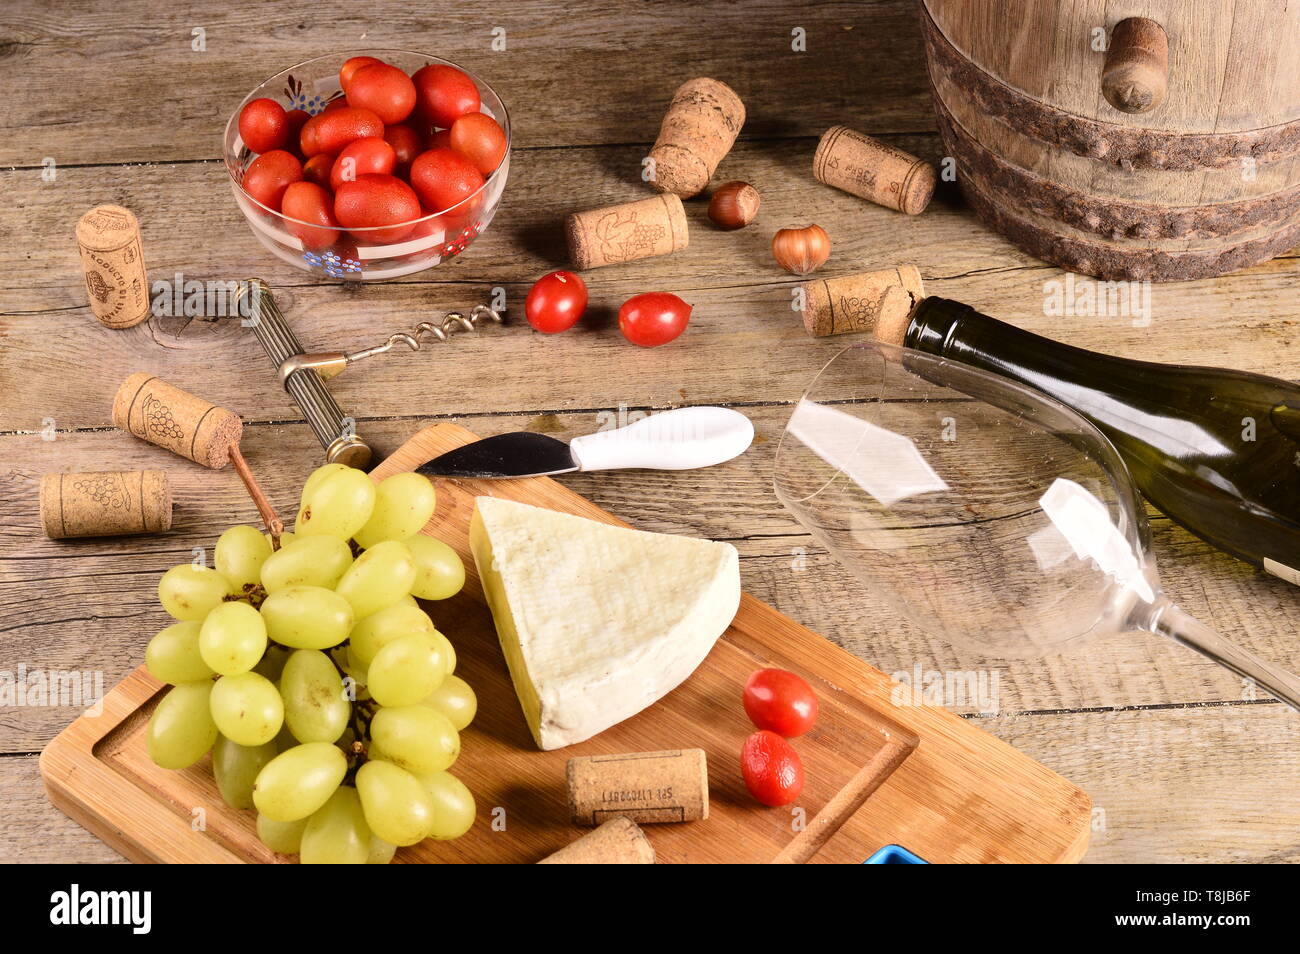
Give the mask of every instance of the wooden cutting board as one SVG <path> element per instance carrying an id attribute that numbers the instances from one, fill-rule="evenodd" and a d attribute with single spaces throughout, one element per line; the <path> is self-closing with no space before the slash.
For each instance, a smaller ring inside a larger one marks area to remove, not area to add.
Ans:
<path id="1" fill-rule="evenodd" d="M 452 842 L 427 841 L 397 853 L 403 862 L 535 862 L 585 833 L 569 822 L 564 791 L 565 764 L 572 756 L 697 747 L 708 752 L 711 810 L 707 821 L 645 826 L 660 862 L 769 862 L 794 842 L 802 829 L 850 782 L 870 775 L 876 790 L 812 858 L 818 862 L 859 863 L 885 844 L 899 843 L 931 862 L 1073 862 L 1086 851 L 1091 811 L 1088 795 L 1050 770 L 943 708 L 893 705 L 894 684 L 885 674 L 747 595 L 734 622 L 693 677 L 652 707 L 584 743 L 551 752 L 536 751 L 519 707 L 468 550 L 468 526 L 476 495 L 498 496 L 622 525 L 593 503 L 544 477 L 514 481 L 437 481 L 438 509 L 425 530 L 454 546 L 466 562 L 469 577 L 461 595 L 423 605 L 458 649 L 458 672 L 479 694 L 479 714 L 463 735 L 462 754 L 453 769 L 477 797 L 478 817 L 469 834 Z M 208 758 L 180 773 L 155 767 L 145 753 L 144 728 L 164 688 L 141 667 L 109 693 L 99 714 L 85 714 L 51 741 L 40 757 L 41 772 L 53 803 L 132 860 L 158 862 L 269 862 L 289 860 L 266 849 L 255 836 L 253 814 L 228 809 L 217 794 Z M 739 774 L 739 750 L 752 729 L 741 707 L 741 690 L 750 672 L 765 665 L 791 669 L 807 678 L 820 698 L 821 716 L 815 730 L 793 742 L 806 769 L 807 787 L 795 807 L 764 809 L 749 796 Z M 373 471 L 377 479 L 414 467 L 475 437 L 469 431 L 445 422 L 420 431 Z"/>

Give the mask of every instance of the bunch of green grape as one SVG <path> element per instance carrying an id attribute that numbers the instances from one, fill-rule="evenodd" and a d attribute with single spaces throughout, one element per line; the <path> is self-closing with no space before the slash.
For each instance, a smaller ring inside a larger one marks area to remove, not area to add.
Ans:
<path id="1" fill-rule="evenodd" d="M 460 753 L 460 733 L 475 716 L 477 702 L 471 686 L 455 675 L 456 651 L 414 599 L 445 600 L 462 589 L 464 564 L 449 545 L 418 533 L 435 511 L 435 490 L 424 476 L 405 472 L 375 484 L 364 472 L 329 463 L 314 472 L 304 486 L 294 531 L 282 534 L 278 550 L 253 526 L 232 526 L 217 540 L 214 569 L 198 563 L 172 567 L 159 582 L 159 601 L 176 622 L 159 632 L 148 645 L 145 665 L 158 680 L 173 684 L 148 723 L 147 746 L 154 763 L 171 770 L 189 767 L 211 751 L 214 778 L 227 805 L 257 811 L 257 833 L 267 847 L 309 863 L 387 863 L 398 848 L 429 838 L 452 839 L 466 833 L 476 816 L 473 795 L 448 771 Z"/>

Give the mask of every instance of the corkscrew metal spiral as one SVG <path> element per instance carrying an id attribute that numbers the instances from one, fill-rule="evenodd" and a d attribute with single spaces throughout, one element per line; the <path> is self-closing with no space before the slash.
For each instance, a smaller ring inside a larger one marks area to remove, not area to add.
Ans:
<path id="1" fill-rule="evenodd" d="M 502 323 L 502 316 L 487 305 L 477 305 L 467 315 L 450 311 L 438 322 L 422 322 L 409 331 L 393 334 L 383 343 L 353 352 L 305 352 L 276 304 L 269 288 L 263 280 L 254 278 L 241 283 L 241 295 L 248 309 L 247 322 L 277 369 L 281 384 L 294 399 L 325 451 L 327 460 L 362 468 L 369 463 L 373 451 L 355 432 L 355 419 L 345 416 L 324 384 L 356 361 L 389 351 L 401 343 L 416 352 L 431 340 L 447 342 L 456 334 L 475 332 L 483 321 Z"/>
<path id="2" fill-rule="evenodd" d="M 387 352 L 399 344 L 404 344 L 412 351 L 420 351 L 425 343 L 434 340 L 447 343 L 455 334 L 476 332 L 480 323 L 486 320 L 500 324 L 503 320 L 498 312 L 486 305 L 479 304 L 472 309 L 468 317 L 459 312 L 448 312 L 440 322 L 421 322 L 410 331 L 392 334 L 384 343 L 352 352 L 331 352 L 295 355 L 280 364 L 279 373 L 282 384 L 296 371 L 312 368 L 326 380 L 340 373 L 349 365 L 359 360 Z"/>

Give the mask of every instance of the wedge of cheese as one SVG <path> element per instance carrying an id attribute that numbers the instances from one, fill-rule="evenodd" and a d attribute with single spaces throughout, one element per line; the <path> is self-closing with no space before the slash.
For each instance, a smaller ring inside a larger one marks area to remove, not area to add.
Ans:
<path id="1" fill-rule="evenodd" d="M 511 501 L 480 496 L 469 529 L 472 551 L 518 697 L 537 745 L 546 751 L 583 741 L 651 705 L 685 680 L 701 663 L 737 612 L 741 593 L 737 550 L 729 544 L 622 528 Z"/>

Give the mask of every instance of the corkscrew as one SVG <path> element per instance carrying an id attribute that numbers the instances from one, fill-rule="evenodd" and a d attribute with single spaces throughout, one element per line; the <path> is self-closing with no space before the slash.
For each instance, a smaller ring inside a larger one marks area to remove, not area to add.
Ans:
<path id="1" fill-rule="evenodd" d="M 402 344 L 416 352 L 432 341 L 447 342 L 456 334 L 476 332 L 482 321 L 501 323 L 501 314 L 486 305 L 477 305 L 467 315 L 450 311 L 438 322 L 422 322 L 409 331 L 392 334 L 382 343 L 355 351 L 308 352 L 303 349 L 276 303 L 268 285 L 261 279 L 253 278 L 241 283 L 240 297 L 247 302 L 247 320 L 266 353 L 276 365 L 280 383 L 293 398 L 324 448 L 326 460 L 364 469 L 371 459 L 373 449 L 356 434 L 353 419 L 344 415 L 324 384 L 355 362 L 385 353 Z"/>

